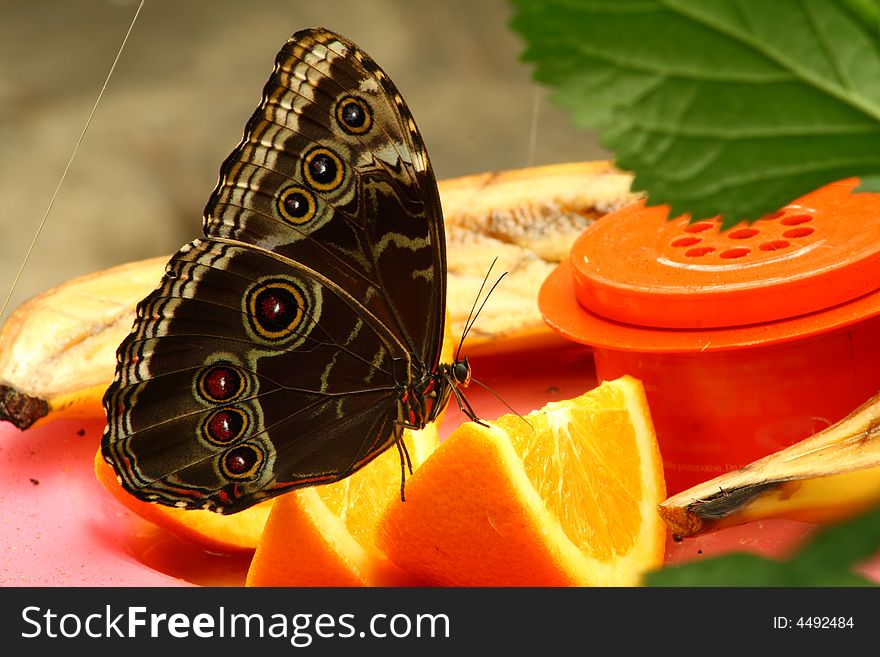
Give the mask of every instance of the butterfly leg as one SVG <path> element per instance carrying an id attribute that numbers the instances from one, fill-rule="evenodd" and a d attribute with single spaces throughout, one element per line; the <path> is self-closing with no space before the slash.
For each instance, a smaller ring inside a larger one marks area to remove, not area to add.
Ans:
<path id="1" fill-rule="evenodd" d="M 408 470 L 411 476 L 413 471 L 411 459 L 403 439 L 403 427 L 399 425 L 395 430 L 395 444 L 398 450 L 400 456 L 401 474 L 401 482 L 400 493 L 401 501 L 405 503 L 405 491 L 406 471 Z"/>
<path id="2" fill-rule="evenodd" d="M 473 421 L 482 426 L 486 427 L 490 426 L 478 417 L 476 413 L 473 409 L 470 403 L 462 392 L 455 386 L 449 386 L 455 398 L 459 408 L 459 410 L 467 416 L 469 420 Z"/>

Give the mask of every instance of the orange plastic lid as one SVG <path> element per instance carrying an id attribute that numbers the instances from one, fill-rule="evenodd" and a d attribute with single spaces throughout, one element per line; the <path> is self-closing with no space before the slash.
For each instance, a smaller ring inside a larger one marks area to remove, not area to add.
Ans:
<path id="1" fill-rule="evenodd" d="M 827 185 L 751 225 L 742 224 L 721 233 L 718 219 L 689 224 L 686 216 L 669 221 L 665 206 L 645 207 L 643 203 L 633 204 L 591 225 L 574 244 L 570 254 L 576 294 L 581 305 L 593 312 L 616 321 L 648 326 L 674 328 L 727 327 L 767 322 L 797 316 L 841 304 L 880 288 L 880 194 L 850 193 L 858 182 L 856 178 Z"/>
<path id="2" fill-rule="evenodd" d="M 545 283 L 538 302 L 550 326 L 571 339 L 598 346 L 656 350 L 688 350 L 696 348 L 725 348 L 786 340 L 818 333 L 880 314 L 880 193 L 852 193 L 859 180 L 849 179 L 822 187 L 751 225 L 742 224 L 721 233 L 718 219 L 688 224 L 686 216 L 670 220 L 665 206 L 648 207 L 639 202 L 604 217 L 587 228 L 572 247 L 569 259 Z"/>

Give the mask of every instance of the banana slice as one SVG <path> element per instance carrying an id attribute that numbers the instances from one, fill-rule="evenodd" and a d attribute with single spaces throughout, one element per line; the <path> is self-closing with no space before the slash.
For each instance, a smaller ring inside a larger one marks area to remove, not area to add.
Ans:
<path id="1" fill-rule="evenodd" d="M 600 161 L 538 167 L 485 174 L 444 181 L 439 184 L 447 229 L 448 307 L 454 334 L 461 335 L 477 294 L 494 260 L 493 276 L 506 271 L 507 276 L 494 291 L 467 337 L 468 351 L 505 350 L 517 346 L 529 337 L 553 339 L 554 334 L 545 326 L 537 304 L 538 292 L 542 283 L 559 262 L 567 256 L 572 244 L 585 227 L 603 215 L 635 200 L 636 196 L 630 192 L 631 176 L 616 169 L 608 162 Z"/>
<path id="2" fill-rule="evenodd" d="M 601 215 L 635 198 L 629 191 L 630 176 L 614 169 L 608 162 L 585 162 L 477 175 L 439 182 L 447 229 L 448 308 L 453 334 L 460 335 L 493 257 L 499 257 L 495 272 L 508 271 L 468 336 L 468 348 L 504 349 L 516 344 L 516 338 L 551 335 L 544 325 L 537 307 L 537 292 L 547 274 L 568 251 L 570 245 L 584 227 Z M 131 329 L 136 304 L 159 283 L 168 257 L 160 257 L 127 264 L 73 279 L 22 304 L 0 329 L 0 421 L 6 420 L 23 429 L 48 416 L 63 412 L 87 417 L 102 415 L 101 398 L 114 373 L 116 347 Z"/>
<path id="3" fill-rule="evenodd" d="M 659 506 L 659 512 L 675 537 L 688 537 L 730 526 L 767 518 L 784 518 L 812 522 L 831 522 L 855 515 L 880 503 L 880 393 L 841 421 L 804 440 L 734 471 L 729 472 L 670 497 Z"/>
<path id="4" fill-rule="evenodd" d="M 65 411 L 91 417 L 102 413 L 101 396 L 114 375 L 116 348 L 131 329 L 136 303 L 153 289 L 161 278 L 167 258 L 160 257 L 122 265 L 70 280 L 27 301 L 13 312 L 0 331 L 0 420 L 8 420 L 23 430 L 50 413 Z"/>

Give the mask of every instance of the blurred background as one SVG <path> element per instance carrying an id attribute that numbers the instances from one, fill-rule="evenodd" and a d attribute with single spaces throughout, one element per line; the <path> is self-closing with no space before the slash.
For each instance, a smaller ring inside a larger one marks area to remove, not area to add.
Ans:
<path id="1" fill-rule="evenodd" d="M 568 116 L 549 103 L 546 91 L 531 82 L 531 67 L 519 61 L 524 44 L 507 26 L 512 12 L 505 0 L 319 0 L 147 0 L 15 293 L 8 312 L 25 299 L 71 277 L 132 260 L 171 253 L 201 233 L 201 213 L 214 186 L 221 162 L 240 140 L 245 123 L 257 105 L 276 53 L 290 34 L 304 27 L 323 26 L 344 34 L 370 53 L 394 80 L 415 115 L 439 179 L 493 170 L 608 157 L 594 134 L 572 128 Z M 0 303 L 5 298 L 90 111 L 138 4 L 137 0 L 0 0 Z"/>

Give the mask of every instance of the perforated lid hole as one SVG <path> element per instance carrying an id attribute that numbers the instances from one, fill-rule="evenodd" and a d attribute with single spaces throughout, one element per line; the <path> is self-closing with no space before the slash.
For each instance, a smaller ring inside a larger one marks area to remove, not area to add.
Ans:
<path id="1" fill-rule="evenodd" d="M 795 228 L 788 230 L 783 233 L 783 236 L 789 238 L 796 238 L 808 236 L 814 232 L 814 228 L 806 226 Z"/>
<path id="2" fill-rule="evenodd" d="M 749 254 L 751 250 L 745 247 L 735 247 L 737 248 L 728 249 L 720 253 L 719 257 L 728 259 L 737 258 L 743 257 Z"/>
<path id="3" fill-rule="evenodd" d="M 791 226 L 797 225 L 805 223 L 812 221 L 813 217 L 810 215 L 803 214 L 794 215 L 788 216 L 780 220 L 780 223 L 784 225 Z"/>
<path id="4" fill-rule="evenodd" d="M 728 233 L 728 237 L 732 239 L 747 239 L 752 237 L 758 234 L 760 232 L 754 228 L 740 228 L 732 231 Z"/>
<path id="5" fill-rule="evenodd" d="M 790 245 L 790 242 L 786 240 L 772 240 L 759 245 L 759 248 L 764 251 L 772 251 L 784 249 Z"/>
<path id="6" fill-rule="evenodd" d="M 698 247 L 687 250 L 684 255 L 688 257 L 700 257 L 706 255 L 715 251 L 716 249 L 710 246 L 701 246 L 703 247 Z"/>
<path id="7" fill-rule="evenodd" d="M 776 219 L 784 214 L 784 210 L 779 210 L 766 214 L 758 220 L 762 221 L 766 221 Z"/>
<path id="8" fill-rule="evenodd" d="M 674 247 L 684 247 L 691 246 L 698 243 L 702 241 L 700 237 L 692 236 L 686 236 L 684 237 L 680 237 L 674 240 L 670 244 Z"/>
<path id="9" fill-rule="evenodd" d="M 696 233 L 708 230 L 714 227 L 715 224 L 706 221 L 690 224 L 684 227 L 684 231 L 690 233 Z"/>

